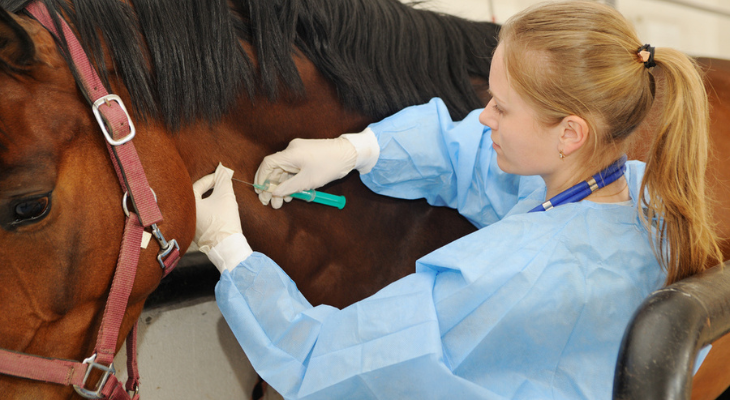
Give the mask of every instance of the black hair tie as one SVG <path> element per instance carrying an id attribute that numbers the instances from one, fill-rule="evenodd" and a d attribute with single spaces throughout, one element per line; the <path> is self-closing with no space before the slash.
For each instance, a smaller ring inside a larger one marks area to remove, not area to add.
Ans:
<path id="1" fill-rule="evenodd" d="M 637 49 L 637 53 L 646 68 L 652 68 L 656 66 L 656 64 L 654 61 L 655 48 L 648 44 L 646 44 Z"/>

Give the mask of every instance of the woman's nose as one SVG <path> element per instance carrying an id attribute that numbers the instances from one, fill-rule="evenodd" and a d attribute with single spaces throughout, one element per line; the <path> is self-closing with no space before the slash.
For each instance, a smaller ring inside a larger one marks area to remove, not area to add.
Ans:
<path id="1" fill-rule="evenodd" d="M 479 122 L 486 126 L 490 127 L 492 130 L 496 130 L 498 128 L 497 121 L 497 113 L 494 106 L 494 100 L 490 100 L 487 105 L 481 113 L 479 117 Z"/>

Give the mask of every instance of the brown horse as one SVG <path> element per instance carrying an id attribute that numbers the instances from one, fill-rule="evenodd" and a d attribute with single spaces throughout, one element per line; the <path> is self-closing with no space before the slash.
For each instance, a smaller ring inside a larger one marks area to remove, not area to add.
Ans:
<path id="1" fill-rule="evenodd" d="M 410 104 L 424 103 L 433 95 L 445 98 L 455 118 L 486 103 L 484 88 L 497 27 L 409 9 L 393 0 L 329 1 L 211 1 L 203 6 L 192 0 L 80 0 L 69 3 L 47 0 L 50 9 L 59 11 L 75 28 L 111 90 L 132 106 L 138 132 L 134 140 L 165 219 L 159 227 L 186 248 L 195 229 L 191 182 L 212 171 L 219 161 L 235 170 L 238 178 L 250 181 L 261 158 L 284 147 L 294 137 L 321 138 L 362 130 L 367 124 Z M 0 347 L 42 356 L 81 360 L 91 354 L 114 267 L 122 229 L 121 193 L 91 110 L 75 83 L 73 74 L 50 34 L 21 11 L 27 0 L 3 0 L 0 4 L 15 15 L 4 14 L 0 27 L 0 257 Z M 360 184 L 354 175 L 324 189 L 348 197 L 348 206 L 342 211 L 296 202 L 277 212 L 261 206 L 250 187 L 236 188 L 244 230 L 253 248 L 272 256 L 290 274 L 310 301 L 344 307 L 412 271 L 416 258 L 475 229 L 452 211 L 428 206 L 422 201 L 409 202 L 375 196 Z M 162 275 L 152 245 L 142 252 L 137 278 L 121 331 L 127 333 L 140 313 L 145 298 L 155 289 Z M 4 398 L 41 399 L 70 398 L 73 389 L 0 375 L 0 391 Z M 730 90 L 717 89 L 721 103 L 728 101 Z"/>
<path id="2" fill-rule="evenodd" d="M 716 202 L 713 208 L 714 218 L 717 222 L 718 231 L 721 238 L 721 245 L 725 261 L 730 259 L 730 60 L 701 58 L 698 60 L 706 70 L 706 84 L 711 106 L 711 152 L 708 173 L 708 183 Z M 730 387 L 730 335 L 727 335 L 714 343 L 710 353 L 694 378 L 692 394 L 692 400 L 715 399 Z"/>
<path id="3" fill-rule="evenodd" d="M 134 141 L 165 220 L 159 226 L 167 238 L 176 238 L 184 251 L 194 232 L 194 205 L 190 183 L 213 170 L 219 161 L 235 170 L 238 178 L 250 180 L 262 157 L 283 147 L 292 137 L 331 137 L 363 129 L 369 123 L 410 104 L 422 103 L 434 96 L 446 97 L 456 118 L 487 102 L 475 89 L 483 89 L 498 27 L 487 23 L 475 23 L 408 8 L 394 0 L 337 2 L 307 1 L 260 1 L 133 0 L 77 0 L 72 3 L 45 0 L 49 9 L 67 19 L 86 47 L 104 82 L 131 107 L 138 132 Z M 22 11 L 27 1 L 4 0 L 0 18 L 0 258 L 0 348 L 24 353 L 79 361 L 91 355 L 119 250 L 123 226 L 122 197 L 100 130 L 64 56 L 65 39 L 58 40 Z M 261 205 L 250 187 L 237 188 L 243 224 L 253 247 L 273 256 L 290 274 L 313 302 L 345 306 L 412 271 L 415 259 L 474 229 L 469 223 L 448 210 L 373 195 L 352 176 L 326 189 L 348 197 L 348 206 L 342 211 L 301 203 L 277 212 Z M 137 276 L 118 340 L 119 347 L 140 313 L 145 300 L 163 276 L 155 258 L 158 248 L 153 244 L 142 252 Z M 70 398 L 74 389 L 2 375 L 0 379 L 2 398 L 33 399 Z M 382 20 L 380 33 L 370 25 Z"/>

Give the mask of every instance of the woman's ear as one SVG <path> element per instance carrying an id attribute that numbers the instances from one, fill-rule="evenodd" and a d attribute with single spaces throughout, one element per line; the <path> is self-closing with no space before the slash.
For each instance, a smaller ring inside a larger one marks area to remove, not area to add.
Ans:
<path id="1" fill-rule="evenodd" d="M 590 130 L 588 123 L 582 118 L 575 115 L 569 115 L 562 120 L 560 124 L 560 135 L 559 139 L 560 143 L 560 148 L 565 156 L 569 155 L 580 149 L 588 141 Z"/>

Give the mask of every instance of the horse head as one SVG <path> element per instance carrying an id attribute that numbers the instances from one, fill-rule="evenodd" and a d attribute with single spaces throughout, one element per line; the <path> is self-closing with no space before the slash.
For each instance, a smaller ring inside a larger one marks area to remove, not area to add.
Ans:
<path id="1" fill-rule="evenodd" d="M 76 85 L 73 74 L 48 31 L 30 17 L 10 14 L 0 8 L 0 244 L 0 348 L 40 356 L 76 360 L 86 359 L 92 353 L 120 249 L 125 217 L 122 207 L 122 192 L 99 126 L 86 99 Z M 166 237 L 177 239 L 182 251 L 188 247 L 194 232 L 194 204 L 190 178 L 169 136 L 152 124 L 139 126 L 134 142 L 164 218 L 159 227 Z M 117 342 L 119 348 L 141 312 L 146 298 L 157 286 L 163 274 L 157 259 L 159 245 L 153 240 L 140 254 L 137 273 Z M 73 388 L 0 375 L 0 392 L 3 398 L 42 399 L 69 398 Z M 131 101 L 122 87 L 112 87 L 127 103 Z"/>

